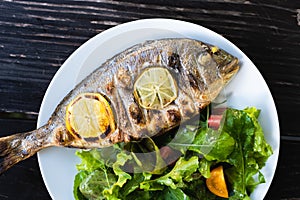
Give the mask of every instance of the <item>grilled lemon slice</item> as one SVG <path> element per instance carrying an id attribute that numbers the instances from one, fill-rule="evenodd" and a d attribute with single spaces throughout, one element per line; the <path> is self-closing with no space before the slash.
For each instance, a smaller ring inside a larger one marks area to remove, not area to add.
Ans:
<path id="1" fill-rule="evenodd" d="M 144 70 L 140 76 L 139 76 L 134 85 L 134 95 L 140 106 L 147 109 L 162 109 L 168 105 L 177 98 L 177 86 L 175 80 L 167 69 L 162 67 L 152 67 Z"/>
<path id="2" fill-rule="evenodd" d="M 84 93 L 79 95 L 68 105 L 66 113 L 66 127 L 70 133 L 78 135 L 83 138 L 90 138 L 99 137 L 103 138 L 107 133 L 115 130 L 115 125 L 113 113 L 109 103 L 107 101 L 103 96 L 97 93 Z"/>

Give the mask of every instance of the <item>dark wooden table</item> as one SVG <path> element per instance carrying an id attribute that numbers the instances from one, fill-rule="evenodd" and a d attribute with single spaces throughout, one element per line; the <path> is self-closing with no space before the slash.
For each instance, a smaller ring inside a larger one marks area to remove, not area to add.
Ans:
<path id="1" fill-rule="evenodd" d="M 254 63 L 264 77 L 273 95 L 278 111 L 280 122 L 281 136 L 280 157 L 275 177 L 265 199 L 273 200 L 278 199 L 300 199 L 300 116 L 300 0 L 294 0 L 160 0 L 120 0 L 116 1 L 106 0 L 63 0 L 59 1 L 51 0 L 38 0 L 34 1 L 18 0 L 0 0 L 0 136 L 3 136 L 35 129 L 40 105 L 48 85 L 56 72 L 69 55 L 91 37 L 113 26 L 134 20 L 148 18 L 170 18 L 183 20 L 204 26 L 226 37 L 240 48 Z M 0 176 L 0 199 L 15 200 L 20 199 L 50 199 L 40 173 L 36 155 L 19 164 Z"/>

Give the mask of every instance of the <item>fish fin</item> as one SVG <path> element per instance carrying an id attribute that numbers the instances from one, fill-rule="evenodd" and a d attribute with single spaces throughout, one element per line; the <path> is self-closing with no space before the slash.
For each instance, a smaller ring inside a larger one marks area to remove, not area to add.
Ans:
<path id="1" fill-rule="evenodd" d="M 24 160 L 33 155 L 41 149 L 48 146 L 51 146 L 51 144 L 47 139 L 46 141 L 47 134 L 43 133 L 44 130 L 45 132 L 45 127 L 41 127 L 41 128 L 30 132 L 24 133 L 20 133 L 0 138 L 0 174 L 1 174 L 14 165 L 23 160 Z"/>

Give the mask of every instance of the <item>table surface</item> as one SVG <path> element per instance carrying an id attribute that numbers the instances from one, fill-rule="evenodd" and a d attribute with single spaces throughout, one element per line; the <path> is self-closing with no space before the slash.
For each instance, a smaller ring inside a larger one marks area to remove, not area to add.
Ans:
<path id="1" fill-rule="evenodd" d="M 63 0 L 59 1 L 47 0 L 26 1 L 22 0 L 1 0 L 0 6 L 0 136 L 10 135 L 17 132 L 23 132 L 35 129 L 40 105 L 46 90 L 51 80 L 64 61 L 81 45 L 90 38 L 101 32 L 119 24 L 139 19 L 152 18 L 169 18 L 183 20 L 204 26 L 224 36 L 241 49 L 255 64 L 267 82 L 275 101 L 278 112 L 280 124 L 281 138 L 279 162 L 274 179 L 265 199 L 300 199 L 300 163 L 299 159 L 300 151 L 300 130 L 299 126 L 300 96 L 300 2 L 296 0 L 260 0 L 159 0 L 119 0 L 115 1 L 107 0 Z M 37 157 L 35 156 L 21 162 L 0 176 L 0 199 L 50 199 L 39 170 Z"/>

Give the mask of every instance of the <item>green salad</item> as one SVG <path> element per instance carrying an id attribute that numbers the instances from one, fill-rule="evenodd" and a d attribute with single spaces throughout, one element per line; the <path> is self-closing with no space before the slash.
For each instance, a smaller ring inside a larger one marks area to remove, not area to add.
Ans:
<path id="1" fill-rule="evenodd" d="M 260 170 L 272 152 L 272 148 L 265 140 L 263 131 L 258 121 L 260 110 L 252 107 L 241 110 L 227 108 L 224 112 L 218 129 L 212 128 L 208 125 L 209 121 L 209 109 L 202 113 L 199 119 L 181 126 L 175 131 L 151 138 L 147 138 L 134 142 L 116 144 L 110 147 L 86 151 L 82 150 L 75 152 L 81 159 L 81 163 L 77 165 L 78 172 L 74 180 L 74 196 L 76 200 L 100 200 L 133 199 L 138 200 L 155 199 L 162 200 L 171 199 L 178 200 L 215 199 L 224 199 L 209 189 L 209 182 L 214 184 L 214 180 L 210 181 L 215 174 L 212 170 L 221 166 L 224 172 L 223 179 L 225 181 L 229 199 L 233 200 L 240 199 L 250 199 L 250 195 L 258 184 L 266 182 Z"/>

